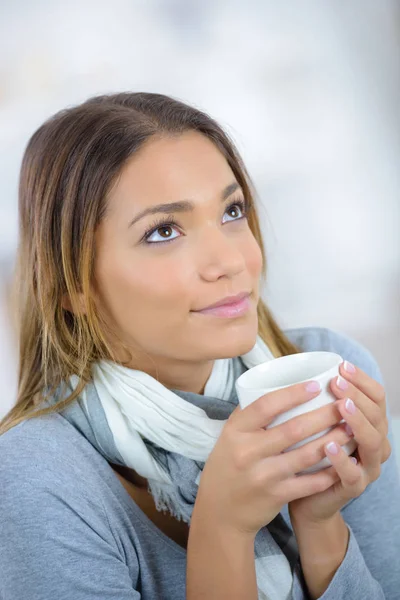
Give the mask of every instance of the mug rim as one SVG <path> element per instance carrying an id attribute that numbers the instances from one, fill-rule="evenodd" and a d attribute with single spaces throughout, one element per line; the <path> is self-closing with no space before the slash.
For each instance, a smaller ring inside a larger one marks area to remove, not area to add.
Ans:
<path id="1" fill-rule="evenodd" d="M 254 367 L 252 367 L 240 375 L 235 384 L 242 389 L 247 390 L 254 390 L 271 387 L 275 388 L 277 386 L 270 386 L 266 385 L 262 386 L 258 385 L 250 385 L 246 384 L 246 380 L 250 377 L 250 372 L 256 372 L 264 370 L 268 373 L 268 365 L 273 363 L 276 364 L 276 361 L 285 361 L 285 359 L 289 359 L 300 355 L 304 356 L 311 355 L 316 358 L 318 358 L 314 355 L 332 355 L 332 364 L 330 365 L 323 371 L 314 377 L 304 379 L 297 382 L 300 383 L 310 380 L 310 379 L 315 380 L 323 376 L 331 369 L 337 366 L 343 362 L 343 358 L 337 352 L 323 351 L 310 351 L 308 352 L 303 352 L 282 356 L 259 364 Z M 294 383 L 277 387 L 287 387 L 290 385 L 296 385 Z"/>

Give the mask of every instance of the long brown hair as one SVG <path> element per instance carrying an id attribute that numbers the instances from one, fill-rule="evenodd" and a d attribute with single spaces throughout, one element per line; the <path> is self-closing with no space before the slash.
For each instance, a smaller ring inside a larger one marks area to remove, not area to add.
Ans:
<path id="1" fill-rule="evenodd" d="M 44 123 L 29 140 L 22 162 L 19 189 L 19 219 L 20 235 L 15 282 L 19 344 L 19 371 L 17 401 L 0 423 L 0 434 L 26 419 L 57 412 L 72 403 L 90 379 L 92 363 L 101 358 L 116 360 L 105 336 L 107 324 L 95 306 L 92 292 L 95 231 L 105 212 L 108 194 L 128 159 L 154 136 L 176 135 L 193 129 L 208 137 L 225 156 L 252 209 L 249 214 L 249 225 L 262 250 L 266 276 L 266 261 L 258 217 L 254 203 L 255 191 L 245 167 L 232 141 L 216 122 L 205 113 L 176 99 L 156 93 L 120 93 L 93 97 L 80 105 L 60 111 Z M 259 332 L 276 357 L 299 352 L 298 348 L 285 336 L 265 304 L 261 299 L 258 306 Z M 67 381 L 72 374 L 78 375 L 80 383 L 73 393 L 55 405 L 38 410 L 37 406 L 46 394 L 52 394 L 61 383 Z M 70 299 L 71 310 L 64 309 L 62 299 L 66 296 Z M 82 296 L 85 310 L 80 310 Z"/>

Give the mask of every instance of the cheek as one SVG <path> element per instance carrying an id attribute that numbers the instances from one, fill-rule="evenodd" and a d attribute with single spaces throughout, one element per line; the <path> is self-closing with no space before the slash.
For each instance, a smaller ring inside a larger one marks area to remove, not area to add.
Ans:
<path id="1" fill-rule="evenodd" d="M 147 302 L 149 308 L 156 308 L 160 310 L 166 310 L 170 311 L 172 307 L 176 308 L 180 305 L 184 305 L 187 294 L 187 287 L 182 280 L 182 273 L 172 265 L 164 265 L 155 260 L 149 264 L 143 266 L 139 275 L 136 276 L 132 284 L 132 294 L 136 293 L 141 300 Z"/>
<path id="2" fill-rule="evenodd" d="M 261 274 L 263 266 L 263 260 L 261 250 L 257 242 L 252 235 L 251 238 L 246 245 L 244 253 L 246 262 L 247 268 L 249 272 L 253 277 L 258 279 Z"/>
<path id="3" fill-rule="evenodd" d="M 101 288 L 101 294 L 116 320 L 120 321 L 119 315 L 135 315 L 139 318 L 144 318 L 155 309 L 171 311 L 171 307 L 184 306 L 189 286 L 184 283 L 181 270 L 172 268 L 156 258 L 156 260 L 142 261 L 138 264 L 131 259 L 109 262 L 99 273 L 99 280 Z"/>

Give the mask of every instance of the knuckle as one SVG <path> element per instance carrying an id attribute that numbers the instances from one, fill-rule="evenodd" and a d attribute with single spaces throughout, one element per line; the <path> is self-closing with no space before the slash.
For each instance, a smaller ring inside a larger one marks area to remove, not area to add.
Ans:
<path id="1" fill-rule="evenodd" d="M 385 462 L 390 457 L 392 453 L 392 449 L 391 445 L 387 439 L 386 441 L 386 445 L 383 456 L 383 462 Z"/>
<path id="2" fill-rule="evenodd" d="M 378 406 L 375 406 L 372 414 L 371 415 L 370 420 L 371 424 L 375 427 L 381 424 L 382 419 L 382 415 L 381 411 Z"/>
<path id="3" fill-rule="evenodd" d="M 265 398 L 261 396 L 254 404 L 254 409 L 257 413 L 257 417 L 261 420 L 269 421 L 270 417 L 271 417 L 270 413 L 271 411 L 270 406 L 268 402 L 265 402 Z"/>
<path id="4" fill-rule="evenodd" d="M 287 479 L 293 476 L 295 472 L 292 461 L 288 457 L 284 455 L 285 459 L 280 462 L 279 467 L 279 474 L 280 478 L 285 479 Z"/>
<path id="5" fill-rule="evenodd" d="M 237 448 L 235 452 L 233 452 L 232 456 L 234 467 L 239 471 L 245 471 L 248 467 L 250 463 L 250 453 L 248 449 L 242 448 Z"/>
<path id="6" fill-rule="evenodd" d="M 382 440 L 381 435 L 377 432 L 369 441 L 368 446 L 371 452 L 377 452 L 381 450 L 382 444 Z"/>
<path id="7" fill-rule="evenodd" d="M 283 431 L 285 439 L 291 444 L 303 439 L 304 435 L 304 426 L 299 418 L 295 418 L 286 422 L 283 426 Z"/>
<path id="8" fill-rule="evenodd" d="M 353 488 L 360 494 L 364 491 L 366 486 L 364 482 L 362 480 L 361 473 L 354 473 L 356 474 L 348 475 L 346 478 L 346 484 L 349 486 Z"/>
<path id="9" fill-rule="evenodd" d="M 312 465 L 316 463 L 323 458 L 322 452 L 321 448 L 312 444 L 307 444 L 302 447 L 300 453 L 300 457 L 301 463 L 303 467 L 307 467 Z"/>
<path id="10" fill-rule="evenodd" d="M 259 468 L 259 469 L 254 470 L 251 477 L 251 482 L 253 489 L 258 490 L 258 491 L 265 490 L 266 486 L 266 480 L 267 480 L 265 471 Z"/>

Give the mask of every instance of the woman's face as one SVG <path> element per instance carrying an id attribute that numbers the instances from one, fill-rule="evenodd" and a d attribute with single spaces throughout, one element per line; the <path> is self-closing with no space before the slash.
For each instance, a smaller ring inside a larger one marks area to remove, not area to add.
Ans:
<path id="1" fill-rule="evenodd" d="M 209 139 L 196 132 L 187 132 L 179 136 L 151 140 L 128 163 L 110 194 L 108 211 L 96 234 L 96 258 L 95 271 L 96 293 L 119 334 L 137 357 L 145 355 L 159 362 L 197 362 L 239 355 L 250 350 L 254 344 L 258 329 L 257 312 L 262 255 L 245 216 L 244 197 L 225 158 Z M 203 310 L 227 297 L 248 293 L 248 298 L 236 305 L 216 310 Z"/>

